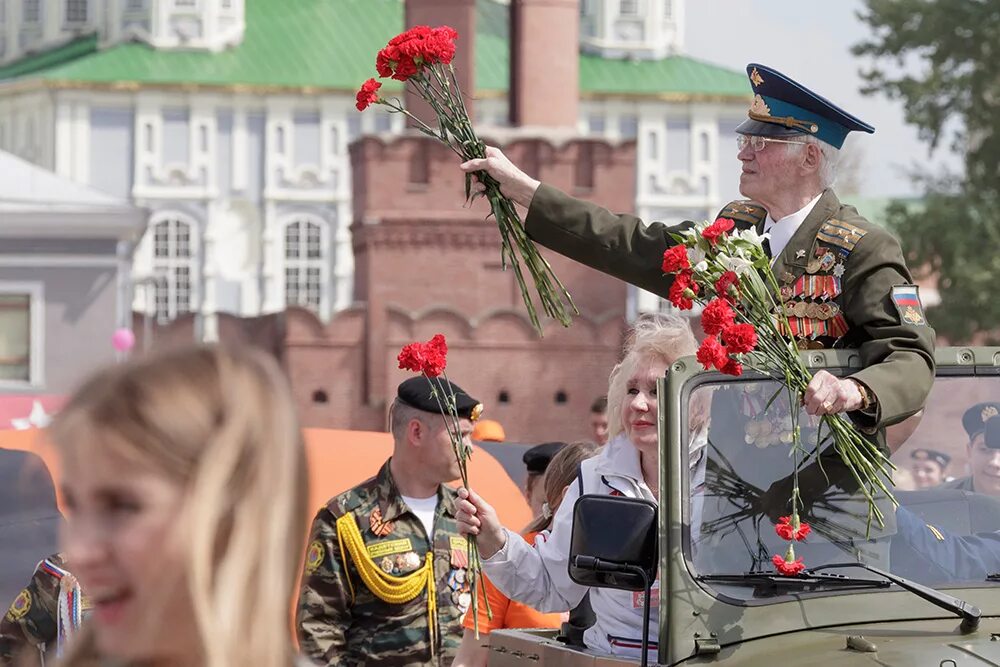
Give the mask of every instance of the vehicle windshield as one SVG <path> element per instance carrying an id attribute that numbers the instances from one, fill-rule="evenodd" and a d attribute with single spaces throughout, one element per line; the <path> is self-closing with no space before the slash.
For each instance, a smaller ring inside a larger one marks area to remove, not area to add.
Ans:
<path id="1" fill-rule="evenodd" d="M 1000 581 L 1000 567 L 994 559 L 1000 547 L 1000 449 L 987 448 L 978 427 L 993 415 L 987 403 L 1000 398 L 1000 378 L 976 376 L 938 377 L 917 428 L 907 437 L 916 419 L 888 431 L 889 439 L 905 440 L 894 454 L 897 509 L 884 497 L 877 501 L 885 516 L 884 525 L 867 525 L 867 503 L 836 454 L 827 448 L 820 462 L 808 459 L 799 471 L 802 520 L 809 523 L 813 532 L 794 549 L 808 569 L 844 562 L 862 562 L 934 588 L 996 586 Z M 789 543 L 776 534 L 775 523 L 791 513 L 792 477 L 792 422 L 787 392 L 775 381 L 748 380 L 703 383 L 690 392 L 687 415 L 690 437 L 689 502 L 685 510 L 685 551 L 690 569 L 710 590 L 734 599 L 781 598 L 784 588 L 764 594 L 759 587 L 718 575 L 774 574 L 773 555 L 784 555 Z M 800 410 L 798 419 L 805 451 L 812 452 L 817 441 L 817 421 Z M 852 577 L 878 578 L 857 567 L 822 571 Z M 816 594 L 831 593 L 821 587 Z"/>

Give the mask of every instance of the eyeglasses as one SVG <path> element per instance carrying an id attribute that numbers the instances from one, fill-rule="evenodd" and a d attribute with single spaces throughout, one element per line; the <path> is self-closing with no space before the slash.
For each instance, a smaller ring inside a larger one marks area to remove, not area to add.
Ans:
<path id="1" fill-rule="evenodd" d="M 762 151 L 768 142 L 788 144 L 804 144 L 807 142 L 801 141 L 797 141 L 777 139 L 773 138 L 756 135 L 745 135 L 741 134 L 737 136 L 737 146 L 739 151 L 743 151 L 749 144 L 755 153 Z"/>

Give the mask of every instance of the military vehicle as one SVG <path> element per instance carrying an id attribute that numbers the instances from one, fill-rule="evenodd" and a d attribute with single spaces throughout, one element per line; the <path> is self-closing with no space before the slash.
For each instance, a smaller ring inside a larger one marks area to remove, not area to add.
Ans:
<path id="1" fill-rule="evenodd" d="M 956 489 L 896 490 L 897 510 L 883 498 L 884 526 L 867 527 L 866 503 L 843 470 L 827 455 L 823 471 L 814 461 L 805 461 L 800 478 L 804 515 L 814 530 L 796 549 L 807 569 L 794 577 L 777 574 L 771 559 L 788 545 L 774 532 L 778 515 L 787 515 L 791 475 L 789 402 L 778 383 L 749 372 L 737 378 L 704 371 L 691 357 L 676 362 L 660 382 L 660 502 L 650 540 L 634 533 L 650 522 L 650 511 L 637 501 L 635 511 L 579 501 L 574 518 L 570 573 L 577 581 L 637 589 L 642 577 L 625 573 L 643 570 L 659 579 L 659 627 L 648 634 L 659 645 L 658 665 L 941 665 L 1000 665 L 1000 541 L 1000 498 Z M 901 461 L 914 446 L 953 452 L 953 474 L 960 477 L 969 439 L 961 420 L 971 405 L 1000 398 L 1000 348 L 946 348 L 937 350 L 937 379 L 918 426 L 893 459 Z M 502 630 L 490 634 L 489 666 L 501 667 L 529 665 L 575 667 L 636 664 L 640 661 L 601 655 L 558 641 L 556 630 Z M 845 376 L 858 366 L 858 355 L 848 350 L 804 352 L 807 365 Z M 708 442 L 700 457 L 688 456 L 692 416 L 709 401 Z M 805 447 L 824 439 L 804 411 L 799 417 Z M 616 517 L 599 531 L 580 512 Z M 595 562 L 605 564 L 605 574 L 595 574 Z"/>

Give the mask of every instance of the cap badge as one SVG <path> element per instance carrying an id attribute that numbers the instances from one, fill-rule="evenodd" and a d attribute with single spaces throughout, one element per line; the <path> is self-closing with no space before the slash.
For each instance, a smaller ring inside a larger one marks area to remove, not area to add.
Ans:
<path id="1" fill-rule="evenodd" d="M 770 109 L 761 96 L 759 94 L 755 96 L 750 108 L 750 112 L 762 116 L 769 117 L 771 114 Z"/>
<path id="2" fill-rule="evenodd" d="M 755 87 L 761 85 L 764 81 L 756 67 L 754 67 L 751 72 L 750 77 L 751 81 Z"/>

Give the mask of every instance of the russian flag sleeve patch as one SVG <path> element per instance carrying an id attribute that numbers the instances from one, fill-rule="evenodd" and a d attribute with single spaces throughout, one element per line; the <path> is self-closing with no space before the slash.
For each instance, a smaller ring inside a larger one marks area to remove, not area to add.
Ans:
<path id="1" fill-rule="evenodd" d="M 898 285 L 892 287 L 891 296 L 893 302 L 899 313 L 902 322 L 915 326 L 926 325 L 927 322 L 919 296 L 917 285 Z"/>

